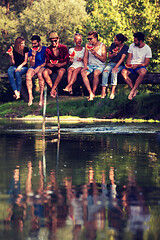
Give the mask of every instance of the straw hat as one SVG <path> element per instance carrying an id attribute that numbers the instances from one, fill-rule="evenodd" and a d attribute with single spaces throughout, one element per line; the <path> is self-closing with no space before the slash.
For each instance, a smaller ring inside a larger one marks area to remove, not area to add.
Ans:
<path id="1" fill-rule="evenodd" d="M 57 33 L 58 32 L 51 32 L 49 36 L 49 39 L 54 39 L 54 38 L 58 39 L 59 37 Z"/>

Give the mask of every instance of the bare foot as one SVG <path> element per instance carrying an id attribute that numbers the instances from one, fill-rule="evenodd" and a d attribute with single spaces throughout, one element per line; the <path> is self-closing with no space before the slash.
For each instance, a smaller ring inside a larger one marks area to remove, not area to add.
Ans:
<path id="1" fill-rule="evenodd" d="M 16 99 L 17 101 L 20 97 L 20 91 L 17 91 L 16 95 Z"/>
<path id="2" fill-rule="evenodd" d="M 64 89 L 62 90 L 67 92 L 71 95 L 73 95 L 73 91 L 72 88 L 67 88 L 67 87 Z"/>
<path id="3" fill-rule="evenodd" d="M 12 96 L 17 99 L 16 100 L 20 98 L 20 92 L 16 90 L 13 92 L 16 93 Z"/>
<path id="4" fill-rule="evenodd" d="M 29 98 L 28 106 L 31 106 L 33 103 L 33 96 L 30 100 Z"/>
<path id="5" fill-rule="evenodd" d="M 94 99 L 95 95 L 92 93 L 91 93 L 88 99 L 88 101 L 92 101 Z"/>
<path id="6" fill-rule="evenodd" d="M 101 98 L 102 99 L 104 99 L 106 96 L 106 94 L 103 95 L 102 93 Z"/>
<path id="7" fill-rule="evenodd" d="M 128 97 L 129 100 L 132 100 L 137 94 L 137 90 L 133 90 L 133 88 L 130 92 L 130 93 Z"/>
<path id="8" fill-rule="evenodd" d="M 44 101 L 42 100 L 39 101 L 39 106 L 43 107 L 42 106 L 44 105 Z"/>
<path id="9" fill-rule="evenodd" d="M 54 88 L 50 93 L 50 96 L 53 98 L 55 98 L 57 94 L 57 92 Z"/>
<path id="10" fill-rule="evenodd" d="M 137 95 L 138 91 L 136 90 L 135 89 L 133 96 L 134 97 Z"/>
<path id="11" fill-rule="evenodd" d="M 72 95 L 73 95 L 73 90 L 71 86 L 69 89 L 69 94 Z"/>
<path id="12" fill-rule="evenodd" d="M 69 90 L 66 86 L 65 90 L 64 88 L 63 91 L 69 92 Z"/>
<path id="13" fill-rule="evenodd" d="M 31 99 L 28 103 L 28 106 L 30 106 L 34 103 L 33 102 Z"/>
<path id="14" fill-rule="evenodd" d="M 43 95 L 43 93 L 40 94 L 39 106 L 43 106 L 44 102 Z"/>
<path id="15" fill-rule="evenodd" d="M 110 95 L 110 99 L 112 99 L 112 101 L 115 97 L 115 96 L 112 92 Z"/>

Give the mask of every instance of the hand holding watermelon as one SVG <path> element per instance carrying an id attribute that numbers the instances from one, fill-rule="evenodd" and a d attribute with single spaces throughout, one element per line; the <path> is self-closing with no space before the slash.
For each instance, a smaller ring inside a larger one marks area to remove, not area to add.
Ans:
<path id="1" fill-rule="evenodd" d="M 34 47 L 30 49 L 33 51 L 37 51 L 35 52 L 39 51 L 40 48 L 38 47 Z"/>
<path id="2" fill-rule="evenodd" d="M 111 51 L 114 53 L 118 53 L 119 52 L 119 48 L 117 47 Z"/>
<path id="3" fill-rule="evenodd" d="M 34 47 L 30 49 L 32 50 L 32 56 L 35 56 L 37 52 L 38 52 L 40 48 L 38 47 Z"/>
<path id="4" fill-rule="evenodd" d="M 56 65 L 58 62 L 58 60 L 52 60 L 51 58 L 50 62 L 51 64 Z"/>
<path id="5" fill-rule="evenodd" d="M 13 51 L 13 47 L 11 45 L 10 47 L 6 52 L 7 54 L 12 55 Z"/>
<path id="6" fill-rule="evenodd" d="M 74 58 L 76 54 L 76 52 L 74 50 L 69 56 L 70 58 Z"/>
<path id="7" fill-rule="evenodd" d="M 132 68 L 132 64 L 125 64 L 125 68 L 128 68 L 126 69 Z"/>
<path id="8" fill-rule="evenodd" d="M 90 45 L 87 44 L 86 47 L 88 51 L 89 49 L 89 51 L 94 49 L 94 46 Z"/>

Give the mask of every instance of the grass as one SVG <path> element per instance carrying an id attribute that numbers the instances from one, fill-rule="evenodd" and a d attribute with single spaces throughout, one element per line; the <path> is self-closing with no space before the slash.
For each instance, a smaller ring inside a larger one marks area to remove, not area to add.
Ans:
<path id="1" fill-rule="evenodd" d="M 96 96 L 94 100 L 88 102 L 87 97 L 77 97 L 59 96 L 59 108 L 60 116 L 69 116 L 83 118 L 111 119 L 115 121 L 115 119 L 123 121 L 125 118 L 127 122 L 128 121 L 132 121 L 135 119 L 142 119 L 138 121 L 160 121 L 160 93 L 141 93 L 138 95 L 131 101 L 127 98 L 128 94 L 123 91 L 119 91 L 114 100 L 110 100 L 107 96 L 105 99 L 101 99 L 100 96 Z M 42 108 L 39 107 L 38 102 L 38 97 L 35 101 L 33 105 L 29 107 L 23 100 L 10 102 L 6 103 L 0 105 L 0 118 L 18 118 L 27 117 L 27 116 L 36 118 L 38 116 L 42 117 L 43 113 Z M 56 100 L 49 97 L 47 101 L 46 113 L 46 117 L 53 117 L 57 116 L 57 109 Z"/>

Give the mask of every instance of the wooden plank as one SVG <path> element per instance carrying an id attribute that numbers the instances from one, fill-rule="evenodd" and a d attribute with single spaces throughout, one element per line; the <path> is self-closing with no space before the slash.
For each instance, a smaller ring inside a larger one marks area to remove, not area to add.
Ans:
<path id="1" fill-rule="evenodd" d="M 160 73 L 147 73 L 146 76 L 145 76 L 143 81 L 142 84 L 160 84 Z M 123 77 L 120 75 L 118 77 L 118 84 L 125 84 Z M 0 78 L 8 78 L 8 74 L 6 73 L 0 73 Z M 137 78 L 136 74 L 134 78 L 133 74 L 132 73 L 131 78 L 135 79 L 136 76 Z M 25 78 L 25 74 L 24 76 L 21 77 L 24 78 Z M 79 76 L 78 77 L 79 79 Z"/>

